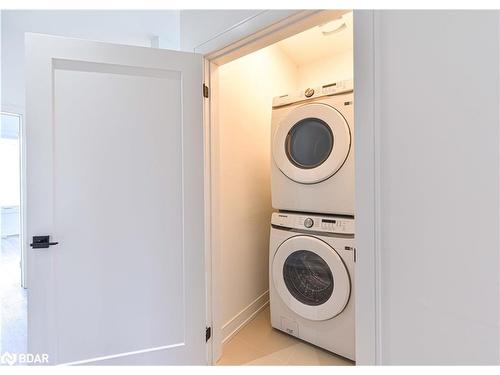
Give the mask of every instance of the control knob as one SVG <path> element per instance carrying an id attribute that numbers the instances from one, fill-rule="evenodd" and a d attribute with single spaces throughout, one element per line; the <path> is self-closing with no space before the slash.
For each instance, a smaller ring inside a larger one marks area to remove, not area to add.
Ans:
<path id="1" fill-rule="evenodd" d="M 314 96 L 314 91 L 315 93 L 314 89 L 310 88 L 309 88 L 305 90 L 305 96 L 308 98 L 312 96 L 313 94 Z"/>
<path id="2" fill-rule="evenodd" d="M 314 223 L 313 219 L 309 218 L 306 218 L 304 221 L 304 225 L 306 228 L 310 228 L 312 227 Z"/>

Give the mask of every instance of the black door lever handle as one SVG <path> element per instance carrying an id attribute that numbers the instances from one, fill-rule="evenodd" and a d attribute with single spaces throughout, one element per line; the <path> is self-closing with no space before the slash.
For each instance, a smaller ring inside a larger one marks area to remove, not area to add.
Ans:
<path id="1" fill-rule="evenodd" d="M 34 249 L 36 249 L 47 248 L 52 245 L 56 245 L 59 243 L 57 242 L 50 242 L 50 236 L 46 235 L 42 236 L 33 236 L 33 242 L 29 245 Z"/>

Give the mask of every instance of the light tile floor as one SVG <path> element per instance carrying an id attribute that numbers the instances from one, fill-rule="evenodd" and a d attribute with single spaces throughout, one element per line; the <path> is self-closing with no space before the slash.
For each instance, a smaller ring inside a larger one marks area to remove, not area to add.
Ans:
<path id="1" fill-rule="evenodd" d="M 341 365 L 354 365 L 354 362 L 329 352 L 272 328 L 270 322 L 270 317 L 269 306 L 263 310 L 247 325 L 239 332 L 227 343 L 223 346 L 223 355 L 216 365 L 328 365 L 332 366 Z"/>

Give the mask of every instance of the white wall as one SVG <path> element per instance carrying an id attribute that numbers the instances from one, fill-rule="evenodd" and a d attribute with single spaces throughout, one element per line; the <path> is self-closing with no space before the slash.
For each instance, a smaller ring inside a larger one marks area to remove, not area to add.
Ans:
<path id="1" fill-rule="evenodd" d="M 5 10 L 2 13 L 2 37 L 1 41 L 2 57 L 2 73 L 1 77 L 2 101 L 2 106 L 12 111 L 23 112 L 24 106 L 24 32 L 32 32 L 126 44 L 151 47 L 151 37 L 159 36 L 159 48 L 180 49 L 180 12 L 173 10 L 159 10 L 145 11 L 141 10 L 125 11 L 114 10 L 110 11 L 78 10 L 35 10 L 31 11 Z"/>
<path id="2" fill-rule="evenodd" d="M 298 85 L 298 89 L 303 89 L 309 87 L 314 87 L 342 80 L 353 78 L 353 52 L 352 51 L 347 51 L 314 61 L 306 64 L 298 66 L 298 76 L 297 81 Z"/>
<path id="3" fill-rule="evenodd" d="M 383 364 L 499 364 L 499 322 L 500 318 L 499 269 L 499 13 L 494 11 L 380 11 L 376 20 L 379 42 L 375 63 L 380 75 L 377 79 L 380 172 L 381 336 L 381 357 Z M 360 258 L 364 249 L 358 249 Z"/>
<path id="4" fill-rule="evenodd" d="M 270 216 L 272 211 L 270 188 L 270 148 L 272 97 L 295 90 L 297 69 L 278 48 L 271 46 L 219 67 L 219 127 L 216 134 L 217 155 L 216 182 L 219 205 L 215 208 L 219 218 L 214 224 L 218 231 L 220 259 L 220 266 L 217 275 L 221 293 L 220 310 L 220 324 L 225 327 L 222 333 L 224 339 L 250 312 L 267 301 L 267 295 L 258 300 L 268 289 L 268 263 Z"/>

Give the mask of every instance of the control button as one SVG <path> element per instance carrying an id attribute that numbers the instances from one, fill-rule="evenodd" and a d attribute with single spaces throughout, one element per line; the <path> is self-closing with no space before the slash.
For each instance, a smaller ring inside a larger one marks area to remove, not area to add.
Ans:
<path id="1" fill-rule="evenodd" d="M 314 91 L 315 93 L 314 89 L 310 88 L 309 88 L 305 90 L 305 96 L 308 98 L 312 96 L 313 94 L 314 96 Z"/>
<path id="2" fill-rule="evenodd" d="M 304 226 L 307 228 L 311 228 L 313 226 L 314 222 L 311 218 L 306 218 L 304 221 Z"/>

